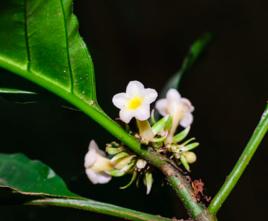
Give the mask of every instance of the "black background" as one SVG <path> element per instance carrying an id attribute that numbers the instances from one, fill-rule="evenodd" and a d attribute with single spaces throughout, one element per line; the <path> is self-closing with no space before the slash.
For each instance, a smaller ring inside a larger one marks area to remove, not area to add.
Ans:
<path id="1" fill-rule="evenodd" d="M 111 99 L 114 94 L 124 89 L 129 80 L 141 80 L 146 86 L 160 90 L 166 81 L 180 66 L 182 60 L 192 42 L 206 31 L 214 33 L 214 38 L 204 55 L 184 78 L 180 90 L 183 95 L 191 100 L 195 107 L 192 135 L 200 141 L 201 145 L 197 150 L 198 160 L 192 167 L 192 178 L 202 178 L 206 185 L 207 195 L 214 195 L 237 159 L 250 136 L 260 117 L 268 97 L 267 83 L 268 79 L 267 1 L 261 0 L 250 1 L 244 0 L 162 1 L 145 0 L 125 1 L 83 0 L 75 2 L 75 11 L 80 21 L 80 32 L 90 49 L 95 66 L 99 102 L 106 112 L 113 117 L 117 117 L 117 110 L 112 106 Z M 5 98 L 1 98 L 0 103 L 1 112 L 0 117 L 1 127 L 0 150 L 7 153 L 22 152 L 32 158 L 41 160 L 53 168 L 58 174 L 62 176 L 72 191 L 94 199 L 148 212 L 169 216 L 186 217 L 184 210 L 179 202 L 175 200 L 174 193 L 166 186 L 161 186 L 161 182 L 157 181 L 150 195 L 146 196 L 143 189 L 133 186 L 126 190 L 118 190 L 119 186 L 126 183 L 127 179 L 115 179 L 108 185 L 91 185 L 84 174 L 83 158 L 90 140 L 94 138 L 101 146 L 113 139 L 109 134 L 82 113 L 66 109 L 61 100 L 45 91 L 41 90 L 36 102 L 27 105 L 15 103 Z M 219 220 L 265 220 L 268 203 L 267 176 L 268 169 L 267 152 L 268 139 L 266 138 L 260 147 L 243 177 L 219 213 Z M 59 208 L 37 208 L 13 206 L 0 206 L 0 220 L 10 221 L 17 220 L 45 220 L 58 218 L 65 221 L 78 220 L 117 220 L 119 219 L 78 211 Z M 24 80 L 1 71 L 1 86 L 18 86 L 34 89 L 35 86 Z"/>

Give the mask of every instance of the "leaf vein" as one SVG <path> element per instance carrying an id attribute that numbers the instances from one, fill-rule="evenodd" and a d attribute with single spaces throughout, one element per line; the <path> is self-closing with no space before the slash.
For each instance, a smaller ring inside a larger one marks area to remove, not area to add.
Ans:
<path id="1" fill-rule="evenodd" d="M 28 20 L 27 16 L 28 10 L 27 11 L 28 3 L 27 5 L 28 0 L 24 0 L 24 21 L 25 37 L 25 42 L 27 58 L 26 70 L 29 71 L 30 71 L 31 61 L 31 57 L 29 44 L 28 31 Z"/>
<path id="2" fill-rule="evenodd" d="M 68 29 L 66 21 L 66 16 L 64 7 L 63 2 L 63 0 L 60 0 L 61 7 L 64 23 L 65 42 L 66 40 L 65 44 L 66 46 L 67 60 L 69 69 L 70 77 L 70 82 L 71 82 L 70 87 L 70 91 L 73 95 L 74 86 L 73 88 L 74 81 L 72 68 L 71 63 L 71 61 L 69 49 L 69 43 L 68 39 L 69 41 L 68 34 Z"/>

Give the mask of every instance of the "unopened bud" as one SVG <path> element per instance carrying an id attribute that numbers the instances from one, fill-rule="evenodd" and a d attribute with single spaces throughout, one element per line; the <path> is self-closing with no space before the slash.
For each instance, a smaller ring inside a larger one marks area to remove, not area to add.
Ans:
<path id="1" fill-rule="evenodd" d="M 183 154 L 188 163 L 192 164 L 192 163 L 196 162 L 197 158 L 195 153 L 189 151 L 184 153 Z"/>
<path id="2" fill-rule="evenodd" d="M 144 167 L 148 164 L 147 163 L 146 161 L 142 159 L 138 159 L 136 163 L 136 165 L 137 169 L 142 170 L 140 169 L 146 168 Z"/>

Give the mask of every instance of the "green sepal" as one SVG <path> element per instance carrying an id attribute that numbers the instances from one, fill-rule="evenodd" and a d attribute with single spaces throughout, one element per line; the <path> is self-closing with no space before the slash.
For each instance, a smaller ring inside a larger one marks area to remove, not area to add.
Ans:
<path id="1" fill-rule="evenodd" d="M 185 146 L 191 142 L 195 140 L 195 138 L 191 138 L 187 140 L 182 144 L 180 145 Z"/>
<path id="2" fill-rule="evenodd" d="M 152 142 L 157 143 L 161 143 L 165 140 L 167 136 L 160 136 L 162 137 L 154 138 L 153 138 Z"/>
<path id="3" fill-rule="evenodd" d="M 194 149 L 200 145 L 198 142 L 193 142 L 195 143 L 191 143 L 183 147 L 183 151 L 189 151 Z"/>
<path id="4" fill-rule="evenodd" d="M 152 173 L 148 172 L 146 172 L 143 180 L 144 182 L 145 187 L 146 185 L 146 194 L 148 195 L 151 191 L 151 190 L 153 183 L 153 177 Z"/>
<path id="5" fill-rule="evenodd" d="M 133 169 L 133 167 L 135 164 L 135 162 L 132 162 L 128 164 L 127 165 L 120 169 L 114 169 L 110 171 L 109 172 L 110 175 L 116 177 L 120 177 L 124 175 L 129 172 L 130 172 L 131 169 Z"/>
<path id="6" fill-rule="evenodd" d="M 180 157 L 180 160 L 185 169 L 189 172 L 190 172 L 190 167 L 186 159 L 182 154 Z"/>
<path id="7" fill-rule="evenodd" d="M 115 162 L 123 159 L 124 158 L 128 157 L 130 155 L 126 152 L 121 152 L 115 155 L 115 156 L 111 158 L 111 162 Z"/>
<path id="8" fill-rule="evenodd" d="M 134 171 L 130 180 L 125 186 L 120 187 L 120 189 L 125 189 L 129 187 L 136 179 L 137 177 L 137 173 L 138 175 L 137 171 Z"/>
<path id="9" fill-rule="evenodd" d="M 158 121 L 152 126 L 152 130 L 154 134 L 158 134 L 160 132 L 164 130 L 167 130 L 171 128 L 172 124 L 172 117 L 168 115 L 162 118 Z"/>
<path id="10" fill-rule="evenodd" d="M 110 145 L 107 145 L 105 151 L 106 149 L 106 152 L 110 155 L 114 155 L 118 154 L 123 151 L 124 151 L 124 147 L 120 146 L 121 147 L 114 147 Z"/>
<path id="11" fill-rule="evenodd" d="M 177 143 L 182 141 L 182 140 L 186 138 L 189 133 L 190 129 L 190 127 L 185 128 L 183 131 L 182 131 L 173 137 L 173 143 Z"/>

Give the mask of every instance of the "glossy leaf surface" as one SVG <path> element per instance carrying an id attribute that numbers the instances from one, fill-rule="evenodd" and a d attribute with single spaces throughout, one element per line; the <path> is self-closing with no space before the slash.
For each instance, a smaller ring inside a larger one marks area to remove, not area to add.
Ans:
<path id="1" fill-rule="evenodd" d="M 130 136 L 116 123 L 107 116 L 97 104 L 93 65 L 92 61 L 86 46 L 79 34 L 78 29 L 78 23 L 76 18 L 72 12 L 72 0 L 23 0 L 5 0 L 1 3 L 0 10 L 0 67 L 19 75 L 43 87 L 64 99 L 85 113 L 120 140 L 136 149 L 139 148 L 139 144 L 134 138 Z"/>
<path id="2" fill-rule="evenodd" d="M 35 160 L 31 160 L 23 154 L 0 154 L 0 189 L 11 189 L 15 192 L 26 195 L 47 196 L 75 197 L 76 195 L 68 190 L 67 186 L 61 178 L 50 168 L 46 165 L 39 161 Z"/>
<path id="3" fill-rule="evenodd" d="M 1 2 L 0 11 L 0 66 L 1 66 L 24 77 L 44 86 L 50 90 L 52 85 L 89 102 L 96 101 L 95 85 L 93 65 L 92 61 L 85 44 L 78 33 L 78 23 L 76 18 L 72 12 L 72 0 L 23 0 L 5 0 Z"/>

